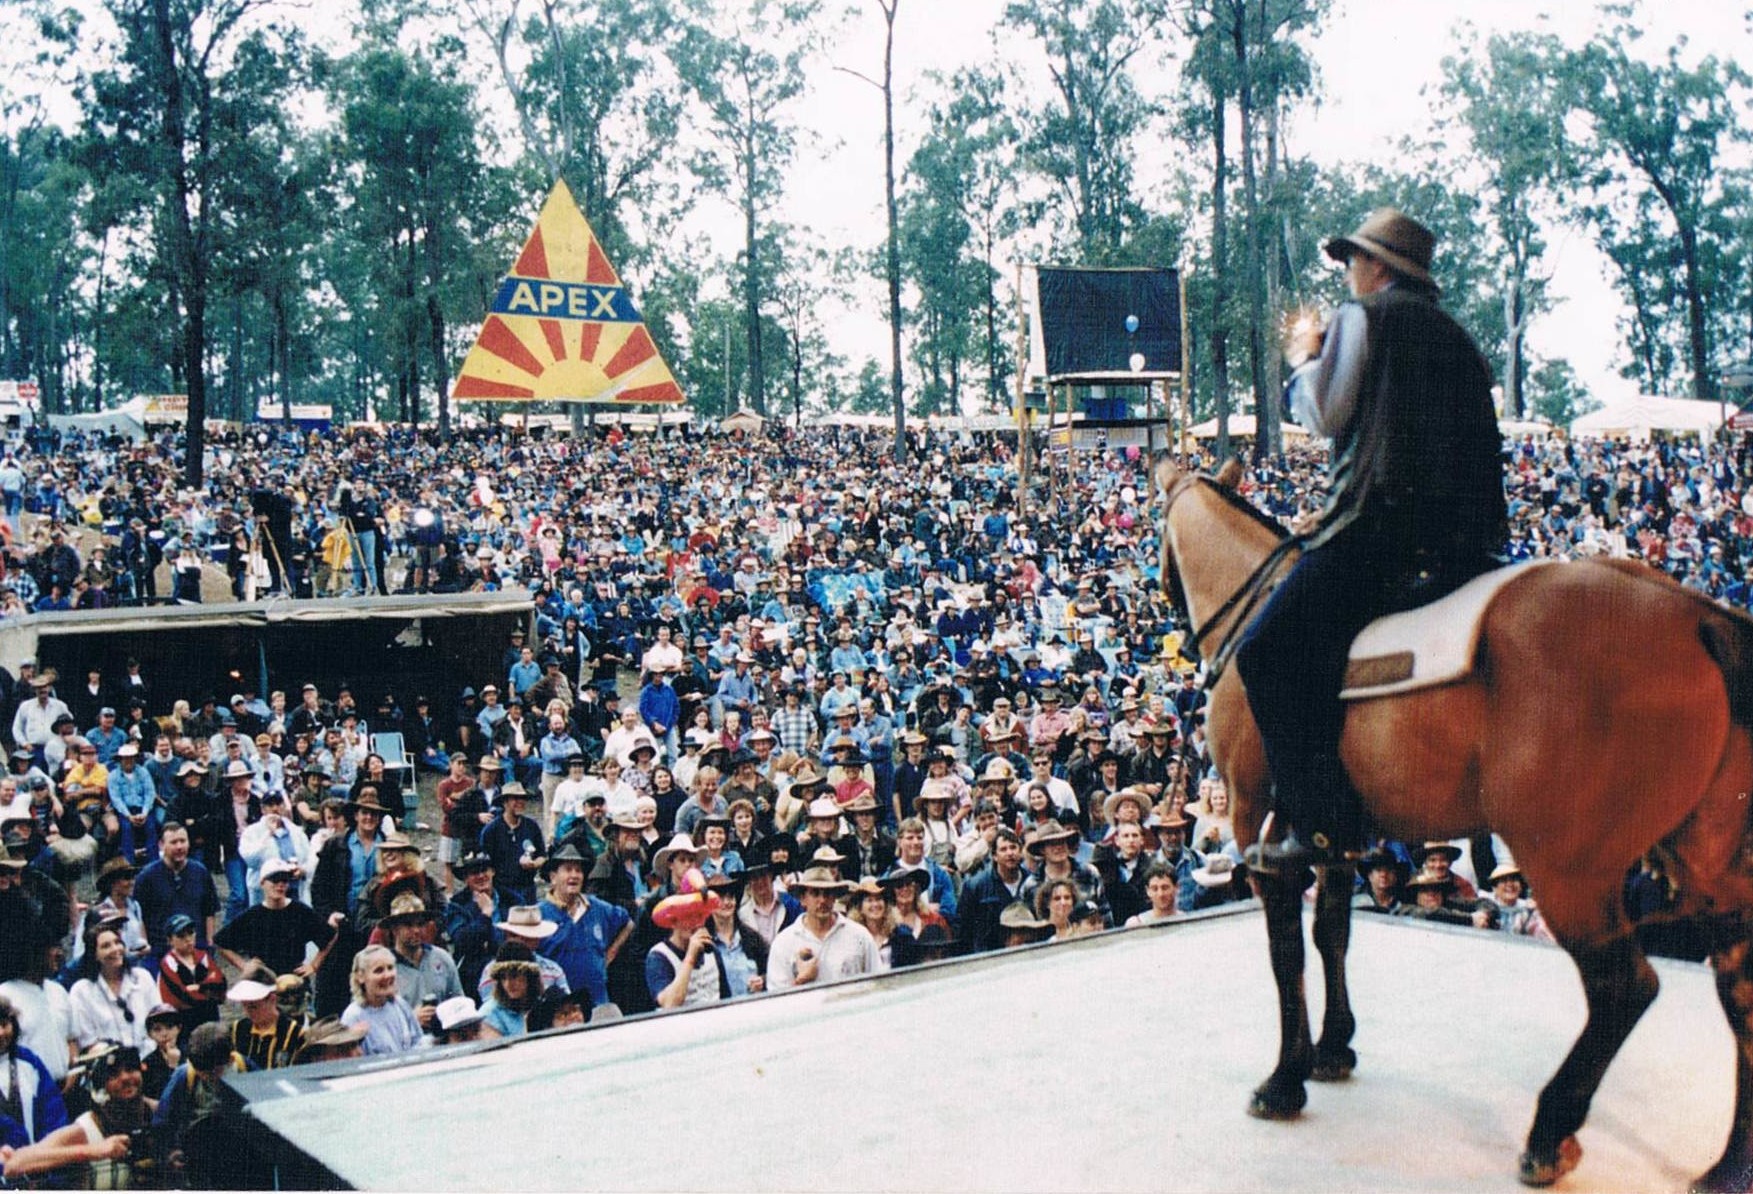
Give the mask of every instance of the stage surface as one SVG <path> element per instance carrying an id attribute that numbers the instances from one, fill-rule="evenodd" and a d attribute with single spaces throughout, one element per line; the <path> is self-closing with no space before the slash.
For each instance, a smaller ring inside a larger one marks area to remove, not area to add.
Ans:
<path id="1" fill-rule="evenodd" d="M 1559 949 L 1497 935 L 1358 916 L 1350 956 L 1360 1069 L 1348 1083 L 1310 1086 L 1310 1105 L 1298 1122 L 1257 1122 L 1244 1113 L 1249 1091 L 1272 1068 L 1277 1017 L 1260 915 L 1246 910 L 701 1011 L 636 1020 L 407 1064 L 249 1075 L 233 1081 L 262 1127 L 348 1186 L 394 1190 L 1147 1191 L 1509 1191 L 1536 1096 L 1583 1024 L 1583 1000 L 1573 967 Z M 1658 961 L 1664 990 L 1610 1070 L 1580 1138 L 1586 1154 L 1558 1191 L 1678 1191 L 1717 1159 L 1732 1109 L 1732 1044 L 1706 967 Z"/>

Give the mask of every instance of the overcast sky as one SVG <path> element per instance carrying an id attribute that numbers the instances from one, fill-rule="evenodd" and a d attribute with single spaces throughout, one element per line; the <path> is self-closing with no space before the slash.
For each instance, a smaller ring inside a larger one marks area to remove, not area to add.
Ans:
<path id="1" fill-rule="evenodd" d="M 1431 104 L 1423 93 L 1440 82 L 1442 58 L 1457 48 L 1453 30 L 1467 20 L 1485 32 L 1546 28 L 1572 44 L 1586 41 L 1597 30 L 1596 6 L 1581 0 L 1337 0 L 1328 23 L 1312 48 L 1324 90 L 1320 107 L 1302 111 L 1287 132 L 1288 150 L 1328 163 L 1395 160 L 1394 143 L 1429 128 Z M 876 245 L 882 235 L 879 95 L 869 86 L 843 74 L 821 76 L 816 101 L 805 107 L 828 152 L 799 159 L 790 212 L 829 241 Z M 1597 396 L 1605 400 L 1631 391 L 1631 384 L 1616 376 L 1619 303 L 1608 280 L 1609 266 L 1584 232 L 1553 229 L 1550 258 L 1557 308 L 1533 326 L 1530 344 L 1543 356 L 1568 359 Z M 947 74 L 959 65 L 992 60 L 992 34 L 1005 0 L 901 0 L 896 52 L 899 93 L 919 99 L 897 118 L 903 127 L 902 164 L 923 130 L 923 112 L 934 92 L 924 78 L 933 69 Z M 1645 48 L 1663 51 L 1677 36 L 1689 37 L 1688 59 L 1711 52 L 1728 61 L 1753 62 L 1753 36 L 1748 33 L 1747 5 L 1739 0 L 1654 0 L 1646 3 Z M 844 330 L 855 333 L 845 347 L 887 360 L 880 291 L 874 284 Z M 868 0 L 861 27 L 868 50 L 849 37 L 835 59 L 873 74 L 881 65 L 881 20 Z M 1167 157 L 1148 144 L 1140 147 L 1138 167 L 1146 186 L 1163 176 Z M 1041 53 L 1010 34 L 996 51 L 1013 61 L 1033 63 Z M 1144 81 L 1148 91 L 1173 90 L 1176 66 L 1168 62 Z M 1344 231 L 1322 227 L 1314 235 Z"/>

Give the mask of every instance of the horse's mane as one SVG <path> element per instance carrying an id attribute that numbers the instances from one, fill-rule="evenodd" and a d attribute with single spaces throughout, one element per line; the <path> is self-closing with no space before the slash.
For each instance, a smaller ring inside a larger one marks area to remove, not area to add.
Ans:
<path id="1" fill-rule="evenodd" d="M 1200 474 L 1198 480 L 1232 507 L 1271 532 L 1278 539 L 1287 538 L 1290 532 L 1282 523 L 1256 506 L 1232 487 L 1211 476 Z"/>

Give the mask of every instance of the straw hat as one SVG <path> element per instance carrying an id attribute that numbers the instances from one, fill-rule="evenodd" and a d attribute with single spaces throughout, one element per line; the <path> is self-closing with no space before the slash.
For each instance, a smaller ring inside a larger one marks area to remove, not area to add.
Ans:
<path id="1" fill-rule="evenodd" d="M 512 936 L 540 940 L 545 939 L 557 931 L 559 925 L 541 918 L 539 905 L 519 905 L 508 908 L 503 921 L 495 922 L 495 927 Z"/>

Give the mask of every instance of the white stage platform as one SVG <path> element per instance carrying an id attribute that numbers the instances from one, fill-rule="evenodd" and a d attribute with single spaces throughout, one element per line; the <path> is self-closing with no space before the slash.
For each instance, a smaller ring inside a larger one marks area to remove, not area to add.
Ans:
<path id="1" fill-rule="evenodd" d="M 1568 958 L 1555 948 L 1495 935 L 1358 916 L 1350 956 L 1360 1069 L 1343 1085 L 1311 1084 L 1309 1109 L 1294 1123 L 1257 1122 L 1244 1113 L 1249 1091 L 1271 1070 L 1278 1033 L 1262 923 L 1256 911 L 1241 911 L 701 1011 L 635 1020 L 494 1048 L 318 1077 L 295 1069 L 233 1080 L 260 1124 L 344 1184 L 361 1188 L 456 1190 L 1087 1191 L 1516 1191 L 1515 1165 L 1538 1092 L 1582 1026 L 1584 1000 Z M 1559 1191 L 1680 1191 L 1719 1156 L 1732 1106 L 1732 1044 L 1706 967 L 1658 961 L 1664 991 L 1609 1072 L 1580 1138 L 1586 1155 Z"/>

